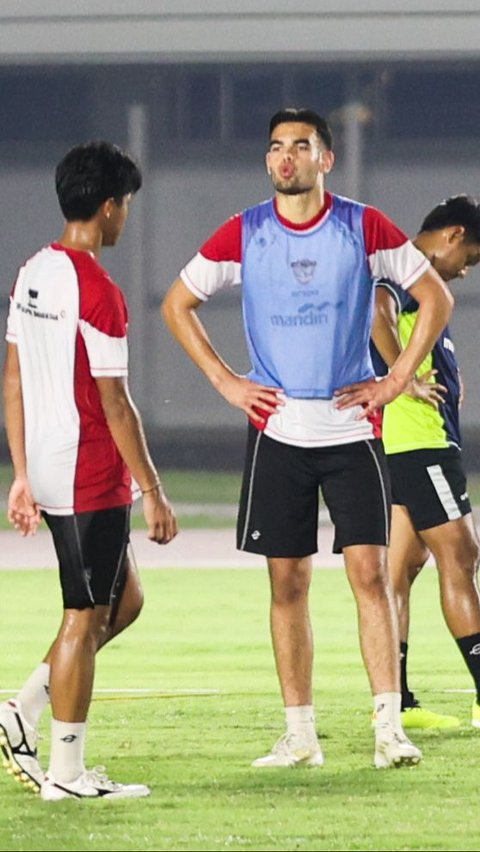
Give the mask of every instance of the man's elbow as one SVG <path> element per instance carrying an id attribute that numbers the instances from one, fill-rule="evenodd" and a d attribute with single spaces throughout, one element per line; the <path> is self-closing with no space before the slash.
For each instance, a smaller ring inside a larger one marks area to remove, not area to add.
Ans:
<path id="1" fill-rule="evenodd" d="M 183 326 L 185 320 L 192 310 L 196 309 L 196 301 L 189 292 L 181 279 L 177 279 L 167 291 L 160 307 L 160 312 L 163 320 L 171 332 L 175 335 L 175 331 Z"/>

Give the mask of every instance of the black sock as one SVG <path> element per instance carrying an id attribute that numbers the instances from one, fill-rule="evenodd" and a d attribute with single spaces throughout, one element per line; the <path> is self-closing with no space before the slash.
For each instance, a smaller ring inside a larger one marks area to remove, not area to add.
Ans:
<path id="1" fill-rule="evenodd" d="M 401 710 L 418 706 L 418 704 L 413 693 L 408 689 L 407 676 L 407 665 L 408 643 L 404 642 L 400 642 L 400 663 L 401 685 Z"/>
<path id="2" fill-rule="evenodd" d="M 466 664 L 474 681 L 477 699 L 477 703 L 480 704 L 480 632 L 472 635 L 457 639 L 456 641 L 458 645 Z"/>

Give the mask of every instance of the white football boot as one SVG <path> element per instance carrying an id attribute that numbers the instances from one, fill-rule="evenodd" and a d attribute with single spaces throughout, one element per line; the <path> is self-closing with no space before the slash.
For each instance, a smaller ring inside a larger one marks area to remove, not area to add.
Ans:
<path id="1" fill-rule="evenodd" d="M 45 801 L 57 801 L 67 798 L 81 799 L 86 798 L 118 799 L 144 797 L 150 795 L 150 790 L 147 786 L 140 784 L 120 784 L 109 779 L 105 773 L 105 768 L 100 766 L 90 770 L 85 770 L 76 780 L 66 783 L 58 782 L 50 773 L 46 773 L 41 789 L 41 798 Z"/>
<path id="2" fill-rule="evenodd" d="M 381 769 L 394 767 L 413 766 L 419 763 L 422 758 L 422 752 L 412 743 L 401 729 L 397 730 L 390 724 L 377 724 L 375 727 L 375 743 L 374 764 L 377 769 Z"/>
<path id="3" fill-rule="evenodd" d="M 301 739 L 297 736 L 293 734 L 284 734 L 275 744 L 270 753 L 253 761 L 251 765 L 256 768 L 284 768 L 307 767 L 318 767 L 323 765 L 324 761 L 323 755 L 319 744 L 317 740 L 310 740 Z"/>
<path id="4" fill-rule="evenodd" d="M 20 703 L 14 698 L 0 704 L 0 747 L 3 757 L 3 766 L 12 777 L 23 784 L 29 789 L 35 792 L 40 790 L 44 778 L 44 774 L 37 757 L 37 744 L 38 736 L 36 730 L 30 726 L 21 712 Z"/>

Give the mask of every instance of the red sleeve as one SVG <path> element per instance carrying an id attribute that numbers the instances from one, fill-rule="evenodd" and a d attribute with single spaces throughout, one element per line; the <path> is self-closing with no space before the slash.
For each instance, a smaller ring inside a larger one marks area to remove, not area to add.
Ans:
<path id="1" fill-rule="evenodd" d="M 393 249 L 403 245 L 409 238 L 384 214 L 375 208 L 367 206 L 364 211 L 363 223 L 365 244 L 367 255 L 371 255 L 380 250 Z"/>
<path id="2" fill-rule="evenodd" d="M 80 302 L 79 318 L 87 322 L 97 330 L 111 337 L 125 337 L 127 331 L 128 315 L 126 303 L 122 292 L 113 282 L 105 270 L 87 252 L 68 252 L 76 270 L 79 284 Z"/>
<path id="3" fill-rule="evenodd" d="M 206 259 L 219 262 L 224 261 L 233 261 L 239 263 L 241 262 L 241 215 L 239 212 L 222 225 L 202 246 L 199 251 Z"/>

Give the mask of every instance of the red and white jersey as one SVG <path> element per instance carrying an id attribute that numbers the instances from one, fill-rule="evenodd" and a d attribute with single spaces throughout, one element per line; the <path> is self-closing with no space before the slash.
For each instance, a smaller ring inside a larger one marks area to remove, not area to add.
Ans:
<path id="1" fill-rule="evenodd" d="M 353 442 L 379 436 L 379 417 L 370 421 L 357 419 L 361 409 L 357 408 L 338 411 L 332 399 L 295 399 L 285 395 L 285 405 L 266 420 L 265 433 L 270 437 L 281 442 L 305 447 L 326 446 Z M 198 299 L 204 301 L 221 289 L 241 284 L 245 250 L 244 239 L 243 214 L 239 213 L 223 224 L 205 243 L 180 273 L 183 282 Z M 429 261 L 391 220 L 374 207 L 363 207 L 362 221 L 364 250 L 372 281 L 378 277 L 386 277 L 407 290 L 429 268 Z M 335 217 L 335 197 L 326 192 L 324 208 L 309 222 L 299 225 L 290 222 L 280 215 L 274 203 L 273 213 L 279 229 L 299 237 L 314 235 L 321 242 L 331 217 Z M 311 267 L 297 263 L 295 271 L 296 281 L 290 289 L 297 287 L 298 291 L 291 295 L 301 295 L 307 303 L 319 292 L 311 281 L 312 275 Z M 279 252 L 278 242 L 273 239 L 271 249 L 266 245 L 264 251 Z M 331 272 L 335 275 L 336 259 L 331 257 Z"/>
<path id="2" fill-rule="evenodd" d="M 34 497 L 42 510 L 59 515 L 110 508 L 131 503 L 131 477 L 112 439 L 103 411 L 95 378 L 128 376 L 127 309 L 122 292 L 90 253 L 65 248 L 55 243 L 36 253 L 20 270 L 11 294 L 6 339 L 18 347 L 24 409 L 27 470 Z"/>
<path id="3" fill-rule="evenodd" d="M 182 280 L 196 297 L 204 301 L 219 290 L 241 284 L 242 247 L 242 213 L 237 213 L 224 223 L 202 246 L 180 273 Z M 371 272 L 373 278 L 385 277 L 407 289 L 423 274 L 430 265 L 428 259 L 394 223 L 378 209 L 366 206 L 364 210 L 363 224 L 365 247 Z M 331 214 L 333 197 L 331 193 L 326 192 L 324 207 L 311 221 L 303 224 L 292 223 L 279 214 L 275 203 L 275 213 L 280 225 L 293 233 L 306 234 L 318 230 L 319 234 Z"/>

